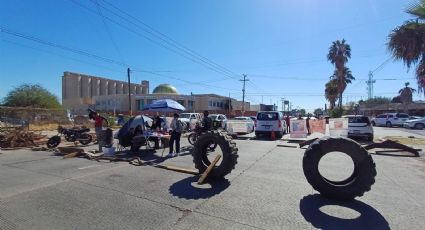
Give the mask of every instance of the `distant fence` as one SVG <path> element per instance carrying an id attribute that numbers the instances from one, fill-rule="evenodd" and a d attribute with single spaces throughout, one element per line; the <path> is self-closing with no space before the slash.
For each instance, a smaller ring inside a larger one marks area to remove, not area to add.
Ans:
<path id="1" fill-rule="evenodd" d="M 66 110 L 62 109 L 45 109 L 37 108 L 15 107 L 8 107 L 0 106 L 0 118 L 1 126 L 6 127 L 10 126 L 13 127 L 19 126 L 28 127 L 32 125 L 44 125 L 48 124 L 63 125 L 70 125 L 71 123 L 68 118 Z"/>

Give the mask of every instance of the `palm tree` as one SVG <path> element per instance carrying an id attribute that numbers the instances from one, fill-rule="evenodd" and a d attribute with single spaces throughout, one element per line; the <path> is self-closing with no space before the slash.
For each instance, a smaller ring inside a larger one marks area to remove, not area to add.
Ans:
<path id="1" fill-rule="evenodd" d="M 351 48 L 349 44 L 346 44 L 344 39 L 341 40 L 343 41 L 338 40 L 331 43 L 333 44 L 329 47 L 329 51 L 327 55 L 327 59 L 333 64 L 335 65 L 335 71 L 334 75 L 336 76 L 337 82 L 337 86 L 339 94 L 340 99 L 338 105 L 340 109 L 342 106 L 342 94 L 345 89 L 344 84 L 345 80 L 344 79 L 345 64 L 347 63 L 349 58 L 351 58 Z"/>
<path id="2" fill-rule="evenodd" d="M 348 67 L 344 67 L 343 71 L 342 72 L 342 78 L 338 78 L 338 72 L 336 69 L 333 75 L 332 74 L 331 79 L 334 79 L 338 82 L 336 83 L 340 82 L 337 80 L 342 79 L 342 81 L 340 86 L 338 89 L 338 97 L 339 101 L 338 104 L 341 105 L 342 103 L 342 95 L 346 88 L 348 84 L 351 84 L 353 80 L 355 80 L 354 76 L 353 76 L 351 71 Z"/>
<path id="3" fill-rule="evenodd" d="M 332 79 L 328 81 L 325 86 L 325 95 L 326 99 L 330 102 L 330 109 L 333 109 L 335 106 L 336 99 L 338 98 L 338 92 L 337 81 L 336 79 Z"/>
<path id="4" fill-rule="evenodd" d="M 412 102 L 412 95 L 416 90 L 408 86 L 411 83 L 407 82 L 405 84 L 405 87 L 399 90 L 399 96 L 402 103 L 407 104 Z"/>
<path id="5" fill-rule="evenodd" d="M 421 92 L 425 90 L 425 0 L 420 0 L 414 3 L 413 3 L 407 8 L 406 12 L 417 18 L 416 19 L 407 21 L 402 25 L 396 28 L 390 33 L 388 47 L 392 54 L 394 59 L 403 61 L 409 69 L 412 65 L 416 65 L 416 73 L 415 73 L 418 85 L 418 91 Z"/>

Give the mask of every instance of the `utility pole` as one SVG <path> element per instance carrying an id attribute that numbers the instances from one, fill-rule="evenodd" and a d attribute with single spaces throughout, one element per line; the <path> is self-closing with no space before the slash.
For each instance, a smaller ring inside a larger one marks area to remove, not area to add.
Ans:
<path id="1" fill-rule="evenodd" d="M 229 91 L 228 102 L 228 114 L 230 117 L 231 113 L 231 98 L 230 93 Z"/>
<path id="2" fill-rule="evenodd" d="M 244 78 L 239 80 L 242 81 L 243 81 L 243 88 L 242 90 L 243 94 L 243 98 L 242 111 L 242 115 L 244 115 L 245 109 L 245 85 L 246 81 L 249 81 L 249 79 L 246 79 L 246 75 L 244 73 L 243 77 Z"/>
<path id="3" fill-rule="evenodd" d="M 130 78 L 130 68 L 127 68 L 128 84 L 128 89 L 129 105 L 129 112 L 130 116 L 132 116 L 132 112 L 131 99 L 131 93 Z"/>
<path id="4" fill-rule="evenodd" d="M 369 78 L 367 82 L 366 80 L 367 85 L 368 95 L 368 99 L 372 99 L 373 97 L 373 85 L 376 81 L 377 80 L 373 80 L 373 75 L 372 71 L 370 71 L 368 77 L 369 75 Z"/>

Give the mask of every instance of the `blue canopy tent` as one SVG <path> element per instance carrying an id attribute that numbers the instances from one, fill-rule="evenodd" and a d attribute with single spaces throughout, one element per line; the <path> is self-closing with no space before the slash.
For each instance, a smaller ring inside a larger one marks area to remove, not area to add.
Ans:
<path id="1" fill-rule="evenodd" d="M 160 99 L 154 101 L 149 105 L 145 108 L 142 110 L 146 111 L 163 112 L 181 112 L 185 110 L 185 107 L 173 100 L 169 99 Z"/>

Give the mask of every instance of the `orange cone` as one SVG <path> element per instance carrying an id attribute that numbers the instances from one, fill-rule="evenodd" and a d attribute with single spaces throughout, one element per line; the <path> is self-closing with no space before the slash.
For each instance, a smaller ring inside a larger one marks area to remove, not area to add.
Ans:
<path id="1" fill-rule="evenodd" d="M 276 136 L 274 131 L 272 131 L 271 136 L 271 140 L 274 140 L 272 141 L 276 140 Z"/>

